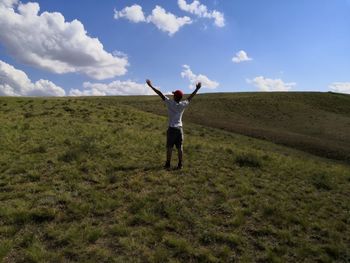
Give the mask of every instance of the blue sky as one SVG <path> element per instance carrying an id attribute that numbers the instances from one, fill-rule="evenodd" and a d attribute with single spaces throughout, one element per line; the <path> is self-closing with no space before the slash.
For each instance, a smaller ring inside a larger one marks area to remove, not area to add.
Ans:
<path id="1" fill-rule="evenodd" d="M 2 18 L 11 7 L 14 21 L 18 15 L 27 16 L 23 26 L 0 19 L 0 91 L 1 95 L 63 95 L 82 95 L 148 94 L 143 86 L 145 78 L 149 78 L 165 92 L 181 88 L 187 93 L 191 92 L 190 85 L 199 80 L 205 83 L 202 92 L 272 91 L 276 90 L 295 91 L 334 91 L 350 93 L 350 0 L 292 0 L 288 1 L 272 0 L 201 0 L 195 5 L 192 0 L 182 1 L 188 8 L 181 7 L 177 0 L 158 1 L 98 0 L 45 0 L 35 1 L 40 8 L 39 13 L 31 12 L 36 8 L 25 6 L 29 1 L 0 0 Z M 77 42 L 72 34 L 81 32 L 77 26 L 66 30 L 59 26 L 59 19 L 50 24 L 52 12 L 59 12 L 67 24 L 75 20 L 79 20 L 87 33 Z M 158 28 L 171 23 L 166 15 L 159 23 L 161 13 L 150 17 L 157 6 L 165 12 L 179 19 L 186 17 L 187 23 L 171 31 Z M 142 8 L 143 20 L 136 23 L 130 17 L 135 14 L 136 6 Z M 24 72 L 29 80 L 24 84 L 16 80 L 19 71 Z M 244 61 L 232 60 L 239 51 Z M 222 15 L 223 21 L 216 21 L 213 12 Z M 106 64 L 115 64 L 120 70 L 109 69 Z M 18 31 L 22 33 L 9 39 L 9 33 Z M 46 19 L 36 19 L 44 12 L 48 12 Z M 103 49 L 90 39 L 97 38 Z M 134 6 L 128 15 L 124 8 Z M 44 53 L 40 48 L 44 45 L 47 49 Z M 25 40 L 28 35 L 36 39 Z M 48 27 L 40 31 L 41 25 Z M 55 67 L 62 62 L 63 67 Z M 25 91 L 21 86 L 28 85 Z"/>

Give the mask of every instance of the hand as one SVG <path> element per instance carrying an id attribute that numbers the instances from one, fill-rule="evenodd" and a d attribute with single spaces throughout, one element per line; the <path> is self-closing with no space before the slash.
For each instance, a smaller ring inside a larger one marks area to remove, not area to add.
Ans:
<path id="1" fill-rule="evenodd" d="M 151 80 L 147 79 L 146 82 L 151 88 L 152 86 L 152 84 Z"/>
<path id="2" fill-rule="evenodd" d="M 198 89 L 198 91 L 201 87 L 201 82 L 198 82 L 196 85 L 196 89 Z"/>

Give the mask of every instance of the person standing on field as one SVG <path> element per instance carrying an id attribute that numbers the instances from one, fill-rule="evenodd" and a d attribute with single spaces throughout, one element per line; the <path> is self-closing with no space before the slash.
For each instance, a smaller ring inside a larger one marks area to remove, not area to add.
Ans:
<path id="1" fill-rule="evenodd" d="M 196 85 L 196 88 L 192 94 L 185 100 L 182 101 L 183 93 L 180 89 L 173 92 L 173 101 L 167 97 L 160 91 L 153 86 L 151 81 L 147 78 L 146 82 L 150 88 L 152 88 L 154 92 L 158 94 L 164 102 L 167 107 L 168 111 L 169 125 L 167 132 L 167 140 L 166 145 L 167 149 L 166 162 L 164 166 L 165 169 L 170 169 L 170 165 L 171 161 L 173 146 L 175 145 L 178 151 L 178 162 L 177 169 L 182 169 L 183 165 L 183 145 L 184 135 L 182 125 L 182 116 L 185 109 L 201 87 L 201 83 L 199 81 Z"/>

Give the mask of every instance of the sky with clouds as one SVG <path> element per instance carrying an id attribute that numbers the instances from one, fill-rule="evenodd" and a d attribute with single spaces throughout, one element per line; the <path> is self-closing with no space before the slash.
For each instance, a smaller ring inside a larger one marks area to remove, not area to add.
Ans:
<path id="1" fill-rule="evenodd" d="M 330 91 L 350 93 L 350 0 L 295 0 L 291 1 L 269 0 L 150 0 L 146 1 L 112 0 L 35 0 L 30 1 L 0 0 L 0 96 L 64 96 L 117 95 L 149 95 L 154 93 L 143 83 L 148 77 L 165 93 L 179 88 L 189 94 L 199 80 L 203 85 L 201 92 L 289 91 Z"/>

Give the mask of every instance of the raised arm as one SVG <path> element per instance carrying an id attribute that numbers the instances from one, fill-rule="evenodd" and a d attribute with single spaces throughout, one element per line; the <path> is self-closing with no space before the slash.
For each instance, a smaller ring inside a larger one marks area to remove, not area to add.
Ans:
<path id="1" fill-rule="evenodd" d="M 147 78 L 146 82 L 149 87 L 152 88 L 154 92 L 158 94 L 161 98 L 163 100 L 167 99 L 166 98 L 163 93 L 154 87 L 153 88 L 152 82 L 148 79 Z"/>
<path id="2" fill-rule="evenodd" d="M 196 88 L 193 92 L 187 99 L 189 101 L 191 101 L 194 96 L 196 95 L 198 91 L 201 87 L 201 82 L 199 82 L 196 84 Z"/>

